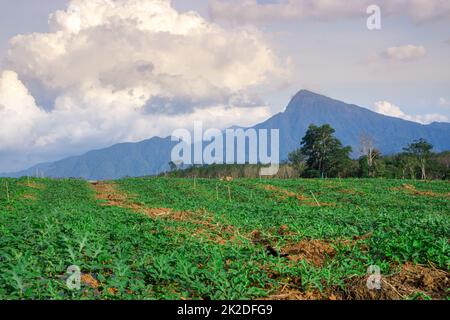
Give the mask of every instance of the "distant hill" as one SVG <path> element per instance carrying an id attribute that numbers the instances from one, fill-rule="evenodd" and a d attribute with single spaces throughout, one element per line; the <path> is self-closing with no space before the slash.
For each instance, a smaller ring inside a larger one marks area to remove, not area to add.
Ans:
<path id="1" fill-rule="evenodd" d="M 329 124 L 336 129 L 336 136 L 346 145 L 351 145 L 354 151 L 353 156 L 358 156 L 360 134 L 364 133 L 374 139 L 376 146 L 382 153 L 387 155 L 399 152 L 409 143 L 416 139 L 423 138 L 432 143 L 438 152 L 450 149 L 450 123 L 435 123 L 428 125 L 422 125 L 417 123 L 382 115 L 361 107 L 344 103 L 306 90 L 302 90 L 294 96 L 284 112 L 277 114 L 261 124 L 254 126 L 255 129 L 280 129 L 280 157 L 284 161 L 290 152 L 299 147 L 300 142 L 310 124 L 322 125 Z M 137 143 L 128 143 L 118 144 L 108 148 L 89 152 L 81 156 L 64 159 L 53 163 L 41 164 L 21 172 L 5 174 L 3 176 L 17 177 L 36 174 L 36 171 L 44 173 L 47 177 L 63 177 L 83 178 L 93 180 L 116 179 L 128 176 L 132 177 L 157 174 L 167 170 L 171 151 L 176 144 L 169 138 L 160 138 L 156 137 Z"/>
<path id="2" fill-rule="evenodd" d="M 81 156 L 72 157 L 51 163 L 39 164 L 27 170 L 11 174 L 7 174 L 3 176 L 14 177 L 44 175 L 47 177 L 62 178 L 84 178 L 90 180 L 99 180 L 116 179 L 129 176 L 130 177 L 142 176 L 162 172 L 167 170 L 170 159 L 171 150 L 177 143 L 171 142 L 171 138 L 164 139 L 156 137 L 137 143 L 124 143 L 115 145 L 105 149 L 91 151 Z"/>

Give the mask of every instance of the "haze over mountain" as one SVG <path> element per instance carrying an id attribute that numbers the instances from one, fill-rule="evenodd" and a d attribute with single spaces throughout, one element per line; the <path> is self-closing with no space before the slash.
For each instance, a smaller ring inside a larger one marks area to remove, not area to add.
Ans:
<path id="1" fill-rule="evenodd" d="M 301 140 L 310 124 L 322 125 L 329 124 L 336 129 L 336 136 L 346 145 L 350 145 L 353 149 L 353 156 L 358 157 L 360 135 L 363 133 L 372 137 L 377 148 L 385 155 L 399 152 L 409 143 L 416 139 L 423 138 L 433 144 L 437 152 L 450 150 L 450 123 L 434 123 L 426 125 L 382 115 L 358 106 L 344 103 L 303 89 L 293 97 L 285 111 L 275 115 L 266 121 L 253 127 L 257 129 L 280 129 L 280 160 L 286 160 L 289 153 L 299 147 Z M 69 177 L 95 180 L 116 179 L 128 176 L 132 177 L 158 174 L 167 170 L 172 148 L 177 144 L 168 138 L 155 137 L 138 143 L 128 143 L 118 144 L 108 148 L 89 152 L 81 156 L 68 158 L 52 163 L 40 164 L 29 169 L 15 173 L 4 174 L 3 176 L 16 177 L 40 174 L 50 177 L 65 178 Z"/>

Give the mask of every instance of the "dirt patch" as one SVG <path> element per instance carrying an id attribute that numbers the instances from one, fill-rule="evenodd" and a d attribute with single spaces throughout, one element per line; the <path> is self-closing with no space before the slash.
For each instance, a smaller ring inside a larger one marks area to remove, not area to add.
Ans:
<path id="1" fill-rule="evenodd" d="M 33 189 L 37 189 L 41 190 L 45 188 L 45 185 L 41 183 L 33 182 L 35 181 L 31 181 L 29 182 L 24 182 L 18 183 L 19 185 L 27 187 Z"/>
<path id="2" fill-rule="evenodd" d="M 203 235 L 212 241 L 221 245 L 225 245 L 229 242 L 236 242 L 237 240 L 238 231 L 233 225 L 225 224 L 215 221 L 214 217 L 211 213 L 204 211 L 199 211 L 191 214 L 187 216 L 182 216 L 181 219 L 183 221 L 187 221 L 192 224 L 196 225 L 196 230 L 194 235 Z"/>
<path id="3" fill-rule="evenodd" d="M 36 201 L 37 199 L 37 197 L 35 195 L 31 194 L 25 194 L 21 197 L 28 200 Z"/>
<path id="4" fill-rule="evenodd" d="M 223 224 L 214 220 L 213 215 L 207 212 L 198 211 L 200 212 L 177 212 L 167 218 L 183 223 L 173 227 L 168 227 L 168 231 L 179 234 L 184 234 L 190 237 L 191 236 L 198 238 L 202 238 L 220 245 L 225 245 L 231 242 L 240 243 L 238 237 L 239 233 L 235 226 Z M 188 227 L 184 224 L 192 225 Z"/>
<path id="5" fill-rule="evenodd" d="M 97 182 L 92 184 L 92 186 L 96 193 L 96 199 L 101 200 L 107 202 L 103 205 L 108 206 L 114 206 L 133 210 L 135 212 L 142 213 L 150 217 L 155 218 L 163 217 L 168 216 L 175 212 L 174 210 L 166 208 L 148 208 L 138 203 L 133 202 L 134 196 L 130 196 L 129 194 L 119 191 L 114 183 Z"/>
<path id="6" fill-rule="evenodd" d="M 361 196 L 366 194 L 364 192 L 353 189 L 343 189 L 338 191 L 343 194 L 353 195 L 357 195 Z"/>
<path id="7" fill-rule="evenodd" d="M 98 289 L 100 285 L 100 283 L 90 274 L 82 274 L 81 277 L 81 283 L 93 289 Z"/>
<path id="8" fill-rule="evenodd" d="M 267 191 L 271 191 L 279 194 L 286 197 L 283 198 L 285 199 L 288 197 L 296 197 L 297 195 L 296 193 L 283 189 L 276 187 L 272 185 L 264 185 L 263 189 Z"/>
<path id="9" fill-rule="evenodd" d="M 271 185 L 262 185 L 263 189 L 267 191 L 271 191 L 274 192 L 275 196 L 278 200 L 286 200 L 290 198 L 294 198 L 298 200 L 301 205 L 304 205 L 316 207 L 334 207 L 337 205 L 333 203 L 324 203 L 320 202 L 316 199 L 311 198 L 304 195 L 300 193 L 295 193 L 288 190 L 284 189 Z"/>
<path id="10" fill-rule="evenodd" d="M 345 299 L 356 300 L 402 300 L 417 294 L 424 294 L 434 299 L 444 299 L 448 297 L 447 290 L 449 286 L 449 273 L 445 271 L 436 268 L 419 265 L 415 265 L 411 263 L 406 263 L 400 268 L 398 272 L 392 275 L 381 278 L 381 290 L 368 290 L 367 283 L 369 276 L 353 278 L 347 281 L 345 289 L 340 292 Z"/>
<path id="11" fill-rule="evenodd" d="M 279 250 L 276 250 L 274 245 L 266 238 L 263 235 L 259 230 L 256 230 L 251 233 L 251 240 L 254 245 L 264 246 L 267 254 L 277 257 L 283 257 L 294 262 L 298 262 L 303 260 L 317 267 L 322 267 L 328 259 L 332 259 L 337 254 L 332 242 L 323 240 L 311 239 L 306 240 L 293 244 L 288 245 Z M 276 232 L 278 236 L 290 235 L 294 234 L 289 232 L 287 226 L 282 226 Z M 357 245 L 357 240 L 347 240 L 345 241 L 338 242 L 345 245 Z"/>
<path id="12" fill-rule="evenodd" d="M 116 185 L 113 183 L 100 182 L 91 184 L 96 192 L 96 199 L 106 201 L 105 206 L 115 206 L 132 210 L 137 213 L 141 213 L 153 219 L 169 219 L 174 221 L 190 223 L 194 225 L 194 232 L 188 235 L 198 236 L 202 235 L 215 242 L 224 245 L 229 241 L 233 241 L 236 237 L 236 231 L 234 227 L 230 225 L 223 225 L 214 221 L 214 216 L 204 210 L 196 212 L 180 211 L 168 208 L 148 208 L 139 203 L 133 202 L 134 196 L 131 196 L 118 190 Z M 173 231 L 179 233 L 185 233 L 187 228 L 180 228 Z"/>
<path id="13" fill-rule="evenodd" d="M 290 260 L 296 262 L 303 260 L 306 260 L 307 262 L 319 267 L 323 266 L 327 259 L 331 259 L 335 256 L 336 252 L 332 245 L 327 241 L 311 239 L 312 240 L 304 240 L 299 243 L 286 247 L 282 249 L 282 253 Z"/>
<path id="14" fill-rule="evenodd" d="M 118 293 L 118 289 L 116 288 L 108 288 L 107 290 L 108 294 L 112 295 L 116 295 Z"/>
<path id="15" fill-rule="evenodd" d="M 93 275 L 89 274 L 82 274 L 80 280 L 82 284 L 94 290 L 93 292 L 97 295 L 99 295 L 103 293 L 101 292 L 105 292 L 111 295 L 117 295 L 119 291 L 117 288 L 106 288 L 102 288 L 103 284 L 98 281 Z"/>
<path id="16" fill-rule="evenodd" d="M 296 234 L 295 233 L 289 230 L 289 226 L 287 225 L 283 225 L 278 228 L 273 228 L 271 229 L 277 236 L 284 237 L 292 235 Z"/>
<path id="17" fill-rule="evenodd" d="M 272 246 L 269 240 L 264 237 L 262 233 L 258 230 L 254 230 L 251 234 L 251 242 L 256 246 L 260 246 L 264 247 L 267 254 L 271 256 L 280 257 L 286 257 L 287 255 L 278 251 Z"/>
<path id="18" fill-rule="evenodd" d="M 172 209 L 164 208 L 143 208 L 138 206 L 138 207 L 134 208 L 138 211 L 140 211 L 142 210 L 146 215 L 151 217 L 154 218 L 166 217 L 172 214 L 173 210 Z"/>
<path id="19" fill-rule="evenodd" d="M 415 186 L 408 184 L 404 184 L 400 187 L 396 188 L 392 188 L 389 190 L 396 191 L 405 191 L 410 194 L 413 195 L 419 196 L 438 197 L 449 197 L 450 193 L 448 194 L 444 194 L 436 193 L 432 191 L 417 190 Z"/>
<path id="20" fill-rule="evenodd" d="M 355 236 L 351 239 L 336 239 L 332 241 L 313 239 L 306 239 L 300 242 L 294 243 L 291 242 L 279 250 L 273 249 L 277 246 L 263 236 L 262 232 L 258 230 L 254 230 L 250 235 L 250 239 L 254 245 L 264 246 L 268 254 L 279 257 L 284 257 L 294 262 L 298 262 L 304 260 L 318 267 L 322 267 L 328 259 L 333 259 L 336 255 L 336 248 L 342 246 L 351 248 L 356 247 L 363 251 L 367 251 L 370 249 L 364 241 L 372 237 L 374 233 L 369 233 L 359 236 Z M 270 229 L 270 230 L 276 240 L 279 237 L 290 237 L 295 236 L 295 232 L 290 231 L 288 225 L 284 225 L 278 228 L 275 227 Z"/>
<path id="21" fill-rule="evenodd" d="M 129 196 L 126 194 L 119 191 L 114 183 L 99 182 L 91 184 L 94 189 L 96 193 L 96 199 L 106 201 L 106 206 L 115 206 L 125 208 L 130 208 L 130 204 L 128 200 Z"/>
<path id="22" fill-rule="evenodd" d="M 301 279 L 288 279 L 289 283 L 284 285 L 277 293 L 261 300 L 404 300 L 412 297 L 422 299 L 426 296 L 436 300 L 443 300 L 448 299 L 449 276 L 448 272 L 431 267 L 406 263 L 395 274 L 381 278 L 381 290 L 369 290 L 367 284 L 369 276 L 361 277 L 354 277 L 346 281 L 344 289 L 335 287 L 326 289 L 322 292 L 316 289 L 312 290 L 300 291 Z"/>

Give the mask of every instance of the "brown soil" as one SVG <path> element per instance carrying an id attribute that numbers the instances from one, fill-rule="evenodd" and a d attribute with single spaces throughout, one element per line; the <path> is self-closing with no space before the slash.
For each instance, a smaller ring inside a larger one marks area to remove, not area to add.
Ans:
<path id="1" fill-rule="evenodd" d="M 285 189 L 279 188 L 275 186 L 271 185 L 262 185 L 263 189 L 267 191 L 271 191 L 275 193 L 275 197 L 279 200 L 286 200 L 289 198 L 295 198 L 303 205 L 311 206 L 316 207 L 335 207 L 336 205 L 337 204 L 331 203 L 327 203 L 317 202 L 312 198 L 305 196 L 302 194 L 298 193 L 298 194 Z"/>
<path id="2" fill-rule="evenodd" d="M 286 225 L 282 225 L 284 226 L 280 226 L 276 232 L 277 235 L 279 236 L 283 236 L 292 235 L 293 233 L 289 231 L 289 227 Z"/>
<path id="3" fill-rule="evenodd" d="M 276 187 L 272 185 L 264 185 L 264 190 L 268 191 L 272 191 L 278 193 L 287 197 L 296 197 L 297 195 L 296 193 L 283 189 Z"/>
<path id="4" fill-rule="evenodd" d="M 343 189 L 339 191 L 340 193 L 352 195 L 365 195 L 365 193 L 364 192 L 353 189 Z"/>
<path id="5" fill-rule="evenodd" d="M 303 260 L 305 260 L 309 263 L 311 263 L 318 267 L 323 266 L 327 259 L 333 258 L 336 254 L 335 250 L 329 242 L 318 240 L 304 240 L 299 243 L 286 247 L 281 251 L 286 255 L 289 260 L 296 262 Z"/>
<path id="6" fill-rule="evenodd" d="M 118 289 L 116 288 L 108 288 L 107 291 L 110 295 L 116 295 L 118 293 Z"/>
<path id="7" fill-rule="evenodd" d="M 99 182 L 91 185 L 96 192 L 96 199 L 106 201 L 106 206 L 115 206 L 123 208 L 130 209 L 135 212 L 144 214 L 149 217 L 155 219 L 169 219 L 181 222 L 185 222 L 196 225 L 194 235 L 204 235 L 215 242 L 223 245 L 236 238 L 236 231 L 232 225 L 223 225 L 214 222 L 214 216 L 205 211 L 194 212 L 178 211 L 167 208 L 148 208 L 138 203 L 133 202 L 133 197 L 121 192 L 117 189 L 116 185 L 112 183 Z M 179 228 L 174 232 L 185 233 L 185 228 Z"/>
<path id="8" fill-rule="evenodd" d="M 100 283 L 90 274 L 82 274 L 81 277 L 81 283 L 93 289 L 98 289 L 100 285 Z"/>
<path id="9" fill-rule="evenodd" d="M 415 186 L 408 184 L 403 184 L 401 187 L 397 188 L 391 188 L 392 191 L 405 191 L 410 194 L 413 195 L 419 196 L 438 197 L 446 197 L 450 196 L 450 192 L 449 194 L 444 194 L 436 193 L 432 191 L 429 191 L 417 190 Z"/>
<path id="10" fill-rule="evenodd" d="M 196 226 L 195 230 L 194 235 L 199 236 L 201 235 L 206 237 L 210 240 L 221 245 L 225 245 L 230 242 L 237 242 L 237 237 L 238 231 L 234 226 L 220 223 L 214 220 L 214 216 L 206 211 L 198 212 L 192 213 L 188 216 L 180 217 L 180 221 L 186 221 Z"/>
<path id="11" fill-rule="evenodd" d="M 93 289 L 95 294 L 102 294 L 100 293 L 104 290 L 100 290 L 100 288 L 102 284 L 90 274 L 82 274 L 81 277 L 81 283 L 90 288 Z M 115 295 L 119 292 L 117 288 L 108 288 L 107 287 L 106 292 L 111 295 Z"/>
<path id="12" fill-rule="evenodd" d="M 35 195 L 29 194 L 24 194 L 22 197 L 25 199 L 29 200 L 33 200 L 33 201 L 37 200 L 37 197 Z"/>
<path id="13" fill-rule="evenodd" d="M 287 246 L 278 251 L 274 247 L 268 239 L 264 238 L 261 232 L 256 230 L 251 233 L 251 240 L 254 245 L 260 245 L 265 247 L 267 254 L 275 256 L 284 257 L 294 262 L 298 262 L 304 260 L 318 267 L 323 266 L 327 259 L 331 259 L 335 256 L 336 252 L 331 243 L 323 240 L 304 240 L 298 243 Z M 283 226 L 279 228 L 278 232 L 285 233 L 287 232 L 287 226 Z"/>
<path id="14" fill-rule="evenodd" d="M 119 191 L 114 183 L 97 182 L 92 184 L 92 186 L 96 192 L 96 199 L 106 201 L 105 206 L 114 206 L 133 210 L 134 212 L 143 213 L 149 217 L 156 218 L 163 217 L 171 215 L 174 211 L 172 209 L 162 208 L 147 208 L 140 204 L 133 202 L 134 197 L 127 194 Z M 178 215 L 181 213 L 175 213 Z"/>
<path id="15" fill-rule="evenodd" d="M 19 185 L 34 189 L 44 189 L 45 187 L 45 185 L 43 184 L 31 181 L 29 183 L 27 182 L 23 182 L 19 183 Z"/>
<path id="16" fill-rule="evenodd" d="M 367 281 L 369 276 L 352 278 L 346 284 L 346 289 L 339 291 L 343 298 L 353 300 L 400 300 L 408 298 L 417 293 L 425 294 L 434 299 L 445 299 L 448 295 L 446 291 L 450 285 L 448 272 L 431 267 L 407 263 L 402 266 L 398 272 L 392 275 L 381 278 L 381 290 L 369 290 L 367 287 Z"/>
<path id="17" fill-rule="evenodd" d="M 346 281 L 344 290 L 336 287 L 327 289 L 323 292 L 316 290 L 299 291 L 301 279 L 288 279 L 289 283 L 284 286 L 280 291 L 269 297 L 260 300 L 403 300 L 415 296 L 419 299 L 418 293 L 424 294 L 436 300 L 442 300 L 448 298 L 447 288 L 449 287 L 449 273 L 445 271 L 430 267 L 406 263 L 395 274 L 381 278 L 381 290 L 369 290 L 367 287 L 367 281 L 369 276 L 361 277 L 354 277 Z"/>
<path id="18" fill-rule="evenodd" d="M 164 208 L 144 208 L 139 206 L 139 207 L 134 208 L 138 211 L 143 211 L 146 215 L 154 218 L 165 217 L 166 217 L 172 214 L 173 210 L 172 209 Z"/>
<path id="19" fill-rule="evenodd" d="M 106 206 L 115 206 L 125 208 L 130 208 L 130 204 L 128 200 L 128 195 L 125 194 L 118 191 L 115 184 L 102 182 L 92 183 L 92 186 L 96 193 L 96 199 L 106 201 Z"/>

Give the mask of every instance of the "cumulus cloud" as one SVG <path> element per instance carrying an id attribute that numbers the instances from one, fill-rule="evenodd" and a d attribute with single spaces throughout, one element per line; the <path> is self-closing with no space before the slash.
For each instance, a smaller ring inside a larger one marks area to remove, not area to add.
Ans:
<path id="1" fill-rule="evenodd" d="M 169 135 L 174 128 L 183 127 L 193 119 L 202 120 L 220 128 L 235 124 L 250 125 L 268 116 L 268 110 L 253 92 L 258 86 L 277 79 L 282 79 L 287 75 L 276 56 L 261 34 L 255 28 L 245 27 L 226 29 L 207 21 L 195 12 L 178 13 L 168 0 L 72 0 L 67 9 L 53 13 L 50 18 L 51 32 L 15 36 L 11 39 L 0 88 L 0 151 L 10 148 L 33 150 L 38 147 L 40 153 L 53 150 L 87 148 L 123 141 L 135 141 L 157 135 Z M 48 101 L 50 105 L 39 105 L 33 97 L 33 88 L 38 88 L 40 101 Z"/>
<path id="2" fill-rule="evenodd" d="M 378 113 L 389 116 L 399 118 L 410 121 L 417 122 L 423 124 L 429 124 L 433 122 L 448 122 L 448 117 L 438 114 L 413 115 L 409 115 L 403 112 L 400 107 L 387 101 L 380 101 L 375 103 L 375 108 L 374 110 Z"/>
<path id="3" fill-rule="evenodd" d="M 275 21 L 283 21 L 309 19 L 318 19 L 335 20 L 365 16 L 367 7 L 375 3 L 371 0 L 340 0 L 336 1 L 322 0 L 282 0 L 265 3 L 255 0 L 209 0 L 209 7 L 210 13 L 213 19 L 229 21 L 237 23 L 267 23 Z M 395 15 L 408 16 L 416 22 L 425 22 L 437 19 L 450 19 L 450 2 L 446 0 L 380 0 L 376 2 L 382 9 L 382 12 L 387 15 Z"/>
<path id="4" fill-rule="evenodd" d="M 18 78 L 16 73 L 11 71 L 4 71 L 0 73 L 0 146 L 4 149 L 16 148 L 16 146 L 25 144 L 33 133 L 39 122 L 43 120 L 46 116 L 45 112 L 38 108 L 35 103 L 34 99 L 29 93 L 27 89 Z M 35 140 L 38 137 L 34 136 Z"/>

